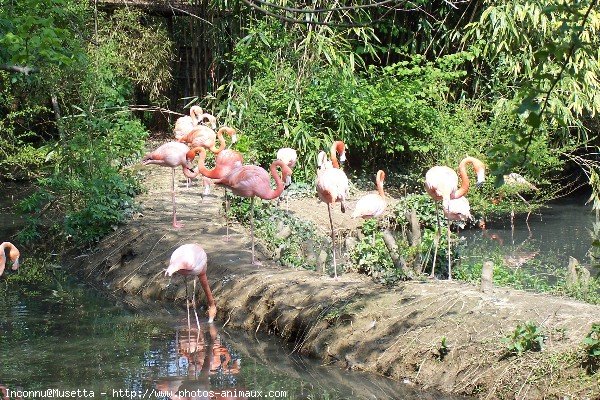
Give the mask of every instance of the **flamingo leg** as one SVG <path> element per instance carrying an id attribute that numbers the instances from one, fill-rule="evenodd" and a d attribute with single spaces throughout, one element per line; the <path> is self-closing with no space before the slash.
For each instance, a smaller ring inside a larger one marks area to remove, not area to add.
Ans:
<path id="1" fill-rule="evenodd" d="M 184 277 L 186 293 L 186 302 L 187 314 L 188 332 L 188 336 L 191 329 L 190 317 L 189 302 L 188 283 L 187 277 L 188 276 Z"/>
<path id="2" fill-rule="evenodd" d="M 177 221 L 176 216 L 176 211 L 175 190 L 175 168 L 172 168 L 172 195 L 173 215 L 173 227 L 177 229 L 178 229 L 184 226 L 183 224 Z"/>
<path id="3" fill-rule="evenodd" d="M 331 207 L 329 203 L 327 203 L 329 219 L 330 223 L 331 231 L 332 249 L 333 257 L 334 275 L 334 279 L 338 280 L 337 271 L 336 257 L 335 248 L 335 240 L 334 229 L 331 211 Z"/>
<path id="4" fill-rule="evenodd" d="M 215 301 L 210 288 L 206 274 L 201 274 L 199 277 L 200 283 L 206 296 L 207 300 L 208 307 L 209 323 L 212 323 L 216 314 L 217 310 Z"/>
<path id="5" fill-rule="evenodd" d="M 452 259 L 451 252 L 451 237 L 450 224 L 450 220 L 448 219 L 447 221 L 448 225 L 447 229 L 448 255 L 448 280 L 452 280 L 451 269 L 451 257 Z"/>
<path id="6" fill-rule="evenodd" d="M 194 276 L 193 282 L 193 286 L 192 303 L 196 320 L 197 324 L 198 331 L 200 330 L 200 326 L 199 319 L 197 314 L 196 301 L 195 297 L 196 291 L 196 279 Z"/>
<path id="7" fill-rule="evenodd" d="M 251 230 L 252 250 L 252 264 L 257 266 L 263 264 L 261 262 L 256 260 L 255 257 L 255 248 L 254 227 L 254 197 L 255 196 L 251 197 Z"/>
<path id="8" fill-rule="evenodd" d="M 434 241 L 434 251 L 432 267 L 430 277 L 433 278 L 435 277 L 434 272 L 435 266 L 437 259 L 437 254 L 439 246 L 439 239 L 441 228 L 441 224 L 439 216 L 439 209 L 438 202 L 434 201 L 436 212 L 437 226 L 436 235 Z"/>
<path id="9" fill-rule="evenodd" d="M 228 199 L 227 190 L 228 189 L 224 188 L 224 198 L 225 208 L 226 228 L 226 236 L 223 240 L 226 242 L 230 241 L 229 232 L 229 220 L 228 216 L 229 210 L 229 203 Z"/>

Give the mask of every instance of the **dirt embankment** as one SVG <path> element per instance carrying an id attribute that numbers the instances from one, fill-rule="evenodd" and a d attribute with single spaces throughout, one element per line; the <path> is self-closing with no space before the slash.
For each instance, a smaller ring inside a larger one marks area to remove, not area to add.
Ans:
<path id="1" fill-rule="evenodd" d="M 581 342 L 593 323 L 599 321 L 600 307 L 565 299 L 505 289 L 483 294 L 475 287 L 460 283 L 443 281 L 407 282 L 391 289 L 375 284 L 367 277 L 355 274 L 344 274 L 338 282 L 310 271 L 285 269 L 263 258 L 264 265 L 257 267 L 250 264 L 250 237 L 243 227 L 234 224 L 230 243 L 222 240 L 225 231 L 223 214 L 219 213 L 223 190 L 217 189 L 202 202 L 198 183 L 187 189 L 182 175 L 177 171 L 177 201 L 179 218 L 186 226 L 177 231 L 171 227 L 170 168 L 143 167 L 149 192 L 139 197 L 144 212 L 102 241 L 94 252 L 66 260 L 85 277 L 100 282 L 132 303 L 145 305 L 161 301 L 178 301 L 184 304 L 185 289 L 180 277 L 170 281 L 163 276 L 170 254 L 181 244 L 195 242 L 202 244 L 209 256 L 209 279 L 218 305 L 217 324 L 255 331 L 262 330 L 283 337 L 297 351 L 330 362 L 337 362 L 349 369 L 369 371 L 412 382 L 423 388 L 435 388 L 450 393 L 475 395 L 482 398 L 600 398 L 599 376 L 588 376 L 581 367 L 582 357 Z M 505 344 L 500 341 L 524 321 L 532 321 L 543 328 L 547 338 L 543 352 L 530 352 L 518 357 L 506 356 Z M 293 210 L 297 216 L 301 211 L 296 203 Z"/>

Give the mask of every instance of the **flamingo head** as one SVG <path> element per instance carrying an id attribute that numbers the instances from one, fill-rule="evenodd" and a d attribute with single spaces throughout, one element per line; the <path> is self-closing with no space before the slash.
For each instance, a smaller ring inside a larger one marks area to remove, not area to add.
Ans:
<path id="1" fill-rule="evenodd" d="M 327 153 L 323 152 L 322 150 L 318 155 L 317 159 L 317 163 L 318 167 L 320 170 L 324 170 L 332 167 L 332 164 L 328 157 Z"/>
<path id="2" fill-rule="evenodd" d="M 477 181 L 476 186 L 479 187 L 482 185 L 485 180 L 485 164 L 476 158 L 473 164 L 476 172 L 477 177 Z"/>
<path id="3" fill-rule="evenodd" d="M 143 165 L 147 165 L 151 163 L 151 161 L 153 161 L 152 153 L 147 153 L 142 159 L 142 163 Z"/>
<path id="4" fill-rule="evenodd" d="M 340 163 L 344 163 L 346 160 L 346 154 L 345 156 L 346 147 L 345 143 L 342 141 L 335 141 L 332 146 L 332 149 L 339 154 L 339 159 Z M 333 151 L 332 152 L 332 157 L 333 155 Z"/>
<path id="5" fill-rule="evenodd" d="M 183 167 L 188 170 L 195 173 L 195 169 L 192 163 L 195 158 L 196 154 L 196 150 L 194 149 L 190 149 L 186 154 L 186 159 L 185 163 Z"/>
<path id="6" fill-rule="evenodd" d="M 217 126 L 216 121 L 216 116 L 215 118 L 212 114 L 204 113 L 202 116 L 201 120 L 208 126 L 212 129 L 215 130 Z"/>
<path id="7" fill-rule="evenodd" d="M 18 255 L 13 261 L 12 270 L 17 270 L 20 266 L 20 258 Z"/>

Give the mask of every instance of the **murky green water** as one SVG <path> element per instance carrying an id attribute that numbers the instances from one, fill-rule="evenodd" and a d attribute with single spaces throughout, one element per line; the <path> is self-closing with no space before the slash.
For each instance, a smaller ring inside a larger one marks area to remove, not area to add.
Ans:
<path id="1" fill-rule="evenodd" d="M 600 237 L 600 225 L 596 220 L 596 216 L 590 205 L 586 205 L 587 195 L 572 197 L 549 204 L 549 207 L 531 215 L 516 215 L 512 226 L 509 217 L 492 219 L 487 222 L 487 230 L 482 230 L 477 228 L 461 231 L 461 235 L 465 238 L 461 254 L 463 262 L 476 262 L 495 255 L 501 258 L 505 265 L 515 268 L 534 268 L 542 274 L 546 271 L 551 275 L 554 268 L 566 268 L 569 262 L 569 257 L 573 257 L 590 268 L 593 275 L 598 273 L 597 265 L 600 264 L 600 249 L 593 247 L 592 242 Z"/>
<path id="2" fill-rule="evenodd" d="M 438 394 L 414 391 L 407 385 L 377 376 L 345 371 L 333 366 L 322 366 L 293 354 L 276 340 L 222 329 L 202 322 L 200 330 L 188 330 L 185 313 L 180 310 L 166 310 L 159 315 L 136 312 L 125 309 L 117 300 L 111 301 L 91 289 L 75 285 L 41 297 L 24 296 L 8 286 L 5 279 L 0 278 L 0 389 L 10 398 L 91 398 L 111 399 L 120 398 L 171 399 L 236 399 L 257 398 L 294 399 L 451 399 Z"/>

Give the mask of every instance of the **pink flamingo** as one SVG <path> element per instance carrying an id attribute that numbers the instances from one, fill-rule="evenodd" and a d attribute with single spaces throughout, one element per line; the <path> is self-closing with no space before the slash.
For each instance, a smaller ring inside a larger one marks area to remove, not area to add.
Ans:
<path id="1" fill-rule="evenodd" d="M 209 323 L 212 323 L 217 311 L 216 304 L 211 291 L 206 274 L 207 270 L 207 254 L 201 246 L 195 243 L 181 245 L 175 250 L 171 256 L 169 265 L 164 275 L 170 277 L 176 273 L 182 275 L 186 280 L 186 300 L 187 306 L 188 328 L 190 329 L 189 297 L 187 294 L 187 276 L 194 276 L 192 301 L 198 329 L 200 329 L 200 325 L 196 309 L 195 295 L 196 291 L 196 276 L 199 280 L 207 299 L 208 307 Z"/>
<path id="2" fill-rule="evenodd" d="M 447 205 L 447 208 L 444 209 L 444 214 L 446 218 L 450 221 L 463 221 L 472 220 L 473 218 L 470 212 L 470 205 L 468 199 L 464 196 L 456 199 L 450 199 Z"/>
<path id="3" fill-rule="evenodd" d="M 274 178 L 276 185 L 275 189 L 271 188 L 269 173 L 264 169 L 258 166 L 252 165 L 246 165 L 236 168 L 226 176 L 216 180 L 215 183 L 229 187 L 233 194 L 244 197 L 251 197 L 251 208 L 250 212 L 252 245 L 252 264 L 257 265 L 261 265 L 255 259 L 254 217 L 254 198 L 258 197 L 262 199 L 269 200 L 274 199 L 280 196 L 284 188 L 283 179 L 292 174 L 292 170 L 282 160 L 275 160 L 270 166 L 270 175 Z M 281 167 L 281 178 L 277 171 L 277 167 Z"/>
<path id="4" fill-rule="evenodd" d="M 174 130 L 173 130 L 176 139 L 179 139 L 185 135 L 186 135 L 196 127 L 197 127 L 201 120 L 201 117 L 204 113 L 202 108 L 198 106 L 192 106 L 190 109 L 190 115 L 181 117 L 176 120 Z"/>
<path id="5" fill-rule="evenodd" d="M 206 151 L 204 147 L 201 146 L 193 149 L 194 153 L 199 152 L 200 155 L 198 165 L 199 170 L 195 173 L 201 173 L 204 177 L 212 179 L 220 179 L 226 176 L 236 168 L 241 167 L 243 162 L 243 157 L 241 153 L 235 150 L 229 149 L 225 149 L 219 152 L 216 156 L 214 168 L 209 170 L 205 166 Z M 221 143 L 220 148 L 223 148 L 225 144 L 223 136 L 223 131 L 232 137 L 232 145 L 237 139 L 236 132 L 233 128 L 227 127 L 221 127 L 217 134 Z M 224 187 L 225 210 L 226 218 L 226 234 L 225 241 L 229 241 L 228 226 L 228 207 L 227 188 Z"/>
<path id="6" fill-rule="evenodd" d="M 376 181 L 377 193 L 370 193 L 360 198 L 355 207 L 352 217 L 355 218 L 360 217 L 364 219 L 377 218 L 383 214 L 387 205 L 383 188 L 383 183 L 385 179 L 385 171 L 379 170 L 376 175 Z"/>
<path id="7" fill-rule="evenodd" d="M 441 229 L 441 225 L 439 220 L 438 201 L 442 201 L 443 208 L 448 211 L 449 204 L 451 199 L 457 199 L 466 195 L 469 189 L 470 183 L 466 168 L 468 163 L 472 165 L 477 175 L 477 186 L 481 185 L 485 179 L 485 166 L 483 162 L 476 158 L 472 157 L 466 157 L 459 163 L 459 171 L 461 182 L 460 189 L 458 186 L 458 176 L 455 171 L 446 166 L 435 166 L 429 169 L 425 176 L 425 188 L 427 192 L 435 201 L 436 213 L 438 224 L 438 233 Z M 448 246 L 448 265 L 449 275 L 448 279 L 451 280 L 451 262 L 450 239 L 450 225 L 448 222 L 448 230 L 447 234 Z M 431 277 L 434 277 L 434 269 L 437 256 L 438 244 L 436 240 L 436 246 L 434 252 L 433 263 Z"/>
<path id="8" fill-rule="evenodd" d="M 334 229 L 331 211 L 331 205 L 336 202 L 340 202 L 341 210 L 345 214 L 345 201 L 348 194 L 348 179 L 345 173 L 339 169 L 332 166 L 339 165 L 332 145 L 331 160 L 328 160 L 326 152 L 320 152 L 318 156 L 318 166 L 316 186 L 317 192 L 319 199 L 327 204 L 329 218 L 331 230 L 332 247 L 334 270 L 334 278 L 338 280 L 335 248 L 335 238 Z M 341 143 L 342 149 L 344 145 L 343 142 L 334 142 L 336 143 Z"/>
<path id="9" fill-rule="evenodd" d="M 230 134 L 232 138 L 232 143 L 237 142 L 237 136 L 234 129 L 227 127 L 222 127 L 216 133 L 211 128 L 202 125 L 193 130 L 178 140 L 181 142 L 188 143 L 190 147 L 196 151 L 200 146 L 210 150 L 214 154 L 219 154 L 225 147 L 225 142 L 223 136 L 223 132 Z M 208 195 L 210 192 L 210 185 L 211 181 L 204 177 L 204 195 Z M 219 142 L 219 147 L 216 148 L 217 138 Z"/>
<path id="10" fill-rule="evenodd" d="M 293 169 L 297 161 L 297 153 L 295 149 L 289 148 L 282 148 L 277 151 L 276 159 L 283 161 L 287 165 L 292 169 Z M 291 178 L 289 175 L 286 180 L 286 186 L 291 183 Z"/>
<path id="11" fill-rule="evenodd" d="M 172 191 L 173 213 L 173 228 L 180 228 L 184 225 L 176 220 L 175 188 L 175 168 L 181 165 L 184 175 L 189 178 L 194 175 L 191 170 L 192 166 L 190 161 L 188 161 L 187 156 L 190 150 L 187 145 L 177 142 L 168 142 L 158 147 L 155 151 L 144 155 L 142 162 L 143 165 L 154 164 L 172 168 Z"/>
<path id="12" fill-rule="evenodd" d="M 282 148 L 277 151 L 276 159 L 281 160 L 285 163 L 292 169 L 293 169 L 297 161 L 297 153 L 295 149 L 289 148 Z M 285 195 L 286 207 L 286 211 L 289 211 L 289 195 Z M 291 176 L 286 177 L 285 187 L 287 188 L 291 183 Z"/>
<path id="13" fill-rule="evenodd" d="M 340 163 L 344 163 L 346 160 L 345 149 L 345 145 L 343 141 L 334 141 L 330 149 L 330 160 L 334 168 L 340 168 Z M 339 154 L 339 163 L 335 154 Z"/>
<path id="14" fill-rule="evenodd" d="M 6 261 L 6 257 L 5 252 L 8 248 L 9 252 L 9 258 L 12 263 L 12 270 L 16 270 L 19 268 L 20 264 L 19 260 L 20 256 L 20 252 L 17 247 L 13 244 L 9 242 L 4 242 L 0 244 L 0 276 L 2 275 L 5 269 Z"/>

